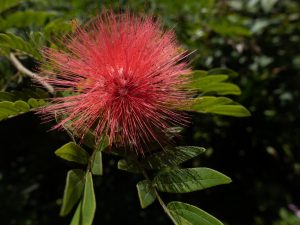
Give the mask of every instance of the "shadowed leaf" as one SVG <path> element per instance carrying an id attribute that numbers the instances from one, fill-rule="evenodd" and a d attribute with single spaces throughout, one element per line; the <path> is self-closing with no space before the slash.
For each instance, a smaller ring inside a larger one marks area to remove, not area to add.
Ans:
<path id="1" fill-rule="evenodd" d="M 133 160 L 125 159 L 127 160 L 124 159 L 120 160 L 119 160 L 117 165 L 118 169 L 133 173 L 141 173 L 140 169 L 138 167 L 134 161 Z"/>
<path id="2" fill-rule="evenodd" d="M 154 191 L 152 186 L 151 188 L 151 181 L 147 180 L 143 180 L 143 181 L 138 182 L 136 186 L 137 188 L 139 198 L 140 202 L 142 208 L 145 208 L 150 205 L 155 201 L 156 197 Z"/>
<path id="3" fill-rule="evenodd" d="M 205 149 L 201 147 L 193 146 L 180 146 L 170 149 L 164 150 L 158 153 L 156 153 L 143 160 L 141 162 L 143 166 L 147 169 L 161 169 L 165 167 L 169 167 L 176 166 L 205 152 Z"/>

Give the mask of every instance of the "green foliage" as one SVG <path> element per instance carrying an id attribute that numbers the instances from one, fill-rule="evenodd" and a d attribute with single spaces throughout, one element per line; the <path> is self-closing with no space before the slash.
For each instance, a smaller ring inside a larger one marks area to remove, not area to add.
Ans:
<path id="1" fill-rule="evenodd" d="M 173 193 L 184 193 L 196 191 L 204 189 L 223 184 L 227 184 L 231 182 L 231 179 L 223 174 L 211 169 L 207 168 L 190 168 L 186 169 L 176 169 L 166 172 L 159 173 L 154 179 L 153 183 L 159 191 Z"/>
<path id="2" fill-rule="evenodd" d="M 250 30 L 245 27 L 244 27 L 239 24 L 234 24 L 230 21 L 223 20 L 223 21 L 222 21 L 217 20 L 210 22 L 207 24 L 210 29 L 215 32 L 221 35 L 228 36 L 233 36 L 231 37 L 238 36 L 250 36 L 251 34 Z"/>
<path id="3" fill-rule="evenodd" d="M 0 18 L 0 30 L 4 31 L 8 29 L 9 28 L 21 28 L 30 27 L 41 26 L 45 24 L 46 20 L 57 15 L 55 12 L 36 11 L 34 10 L 28 10 L 24 11 L 19 11 L 10 14 L 4 18 Z"/>
<path id="4" fill-rule="evenodd" d="M 141 207 L 144 208 L 145 208 L 150 205 L 155 201 L 156 197 L 155 193 L 154 192 L 154 187 L 152 187 L 152 185 L 151 181 L 147 180 L 143 180 L 143 181 L 138 182 L 136 186 L 137 187 L 138 195 Z"/>
<path id="5" fill-rule="evenodd" d="M 30 98 L 27 102 L 20 100 L 14 101 L 16 102 L 5 101 L 1 101 L 0 104 L 0 121 L 6 119 L 25 113 L 29 111 L 32 109 L 45 105 L 45 101 L 41 99 L 39 100 L 35 100 L 37 99 Z M 12 98 L 13 95 L 2 93 L 0 96 L 3 99 L 12 99 L 13 97 Z M 34 101 L 34 105 L 33 103 Z"/>
<path id="6" fill-rule="evenodd" d="M 77 169 L 73 169 L 75 170 L 70 170 L 67 175 L 65 188 L 64 192 L 63 201 L 61 208 L 60 213 L 61 216 L 65 216 L 70 213 L 70 212 L 74 206 L 79 200 L 80 199 L 84 189 L 85 178 L 85 174 L 83 170 Z"/>
<path id="7" fill-rule="evenodd" d="M 141 173 L 140 169 L 133 160 L 129 159 L 122 159 L 118 161 L 117 167 L 120 171 L 121 170 L 133 173 Z"/>
<path id="8" fill-rule="evenodd" d="M 205 148 L 194 146 L 176 146 L 178 147 L 167 148 L 159 152 L 151 154 L 141 160 L 139 165 L 131 158 L 122 159 L 118 161 L 118 169 L 126 171 L 133 173 L 141 173 L 139 166 L 145 169 L 155 170 L 159 170 L 168 167 L 174 167 L 179 165 L 205 152 Z"/>
<path id="9" fill-rule="evenodd" d="M 24 40 L 22 37 L 9 33 L 3 34 L 5 33 L 0 33 L 0 47 L 8 54 L 9 51 L 15 51 L 23 53 L 35 58 L 35 59 L 40 60 L 41 58 L 41 56 L 36 46 L 29 42 Z"/>
<path id="10" fill-rule="evenodd" d="M 143 160 L 142 160 L 141 164 L 147 169 L 161 169 L 167 167 L 173 167 L 181 164 L 205 152 L 205 149 L 201 147 L 193 146 L 179 146 L 177 147 L 171 148 L 167 148 L 167 149 L 158 153 L 152 154 L 148 157 Z"/>
<path id="11" fill-rule="evenodd" d="M 93 219 L 95 214 L 96 206 L 96 202 L 94 190 L 93 185 L 92 175 L 89 171 L 86 175 L 85 180 L 85 184 L 83 198 L 78 205 L 78 206 L 72 219 L 71 224 L 72 225 L 92 225 Z"/>
<path id="12" fill-rule="evenodd" d="M 240 88 L 236 85 L 231 83 L 223 82 L 227 80 L 229 76 L 221 74 L 217 75 L 208 75 L 207 72 L 203 71 L 197 71 L 193 73 L 193 77 L 192 81 L 190 85 L 192 89 L 198 90 L 204 94 L 211 93 L 215 93 L 218 95 L 230 95 L 230 94 L 234 95 L 238 95 L 242 94 Z"/>
<path id="13" fill-rule="evenodd" d="M 74 215 L 71 221 L 70 225 L 82 225 L 82 201 L 80 201 L 78 205 Z"/>
<path id="14" fill-rule="evenodd" d="M 84 225 L 91 225 L 93 221 L 94 216 L 96 209 L 96 202 L 93 184 L 92 174 L 89 171 L 86 175 L 86 179 L 85 184 L 84 193 L 82 201 L 81 216 L 81 224 Z"/>
<path id="15" fill-rule="evenodd" d="M 299 216 L 296 215 L 296 213 L 291 211 L 284 208 L 281 208 L 279 211 L 279 213 L 280 219 L 279 219 L 272 224 L 277 225 L 296 225 L 300 224 L 300 220 Z"/>
<path id="16" fill-rule="evenodd" d="M 9 9 L 17 5 L 22 1 L 20 0 L 1 0 L 0 5 L 0 14 Z"/>
<path id="17" fill-rule="evenodd" d="M 250 113 L 246 108 L 230 99 L 226 97 L 202 96 L 204 97 L 199 97 L 195 99 L 190 109 L 187 110 L 189 110 L 198 112 L 203 113 L 211 113 L 229 116 L 241 117 L 245 117 L 250 116 Z"/>
<path id="18" fill-rule="evenodd" d="M 180 202 L 174 201 L 175 202 L 170 202 L 167 206 L 171 213 L 174 219 L 177 221 L 178 225 L 221 225 L 224 223 L 222 223 L 217 219 L 211 215 L 204 211 L 192 205 Z"/>
<path id="19" fill-rule="evenodd" d="M 55 151 L 55 154 L 59 157 L 65 160 L 78 163 L 81 164 L 87 164 L 89 160 L 89 155 L 85 150 L 75 143 L 73 142 L 69 142 L 61 147 Z"/>
<path id="20" fill-rule="evenodd" d="M 49 98 L 49 94 L 45 91 L 41 89 L 37 88 L 38 89 L 23 89 L 20 91 L 2 92 L 0 92 L 0 101 L 15 101 L 20 100 L 27 101 L 31 98 L 35 99 L 40 100 L 47 98 Z"/>
<path id="21" fill-rule="evenodd" d="M 45 98 L 49 96 L 49 95 L 42 90 L 40 89 L 25 89 L 21 91 L 7 92 L 0 92 L 0 121 L 6 119 L 28 112 L 33 109 L 43 106 L 47 103 L 46 102 L 43 98 Z"/>
<path id="22" fill-rule="evenodd" d="M 194 111 L 202 113 L 210 113 L 229 116 L 240 117 L 245 117 L 250 116 L 250 112 L 243 106 L 227 97 L 206 96 L 207 94 L 226 95 L 241 95 L 241 90 L 237 85 L 227 82 L 227 81 L 230 76 L 234 77 L 238 75 L 233 71 L 228 69 L 222 68 L 217 68 L 209 71 L 199 70 L 194 72 L 191 82 L 188 87 L 201 93 L 200 97 L 196 97 L 193 101 L 191 107 L 186 109 L 187 110 Z"/>
<path id="23" fill-rule="evenodd" d="M 51 40 L 51 36 L 57 37 L 58 36 L 62 36 L 72 31 L 71 21 L 67 21 L 61 18 L 59 18 L 50 22 L 45 26 L 43 30 L 43 34 L 47 37 L 48 37 L 48 40 Z"/>
<path id="24" fill-rule="evenodd" d="M 92 166 L 92 173 L 95 175 L 103 175 L 103 171 L 102 158 L 102 154 L 100 150 L 96 150 L 96 152 L 95 152 L 93 161 Z"/>

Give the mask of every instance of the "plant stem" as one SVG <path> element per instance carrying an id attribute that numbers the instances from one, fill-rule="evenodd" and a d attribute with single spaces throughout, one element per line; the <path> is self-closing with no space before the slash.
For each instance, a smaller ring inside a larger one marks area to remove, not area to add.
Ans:
<path id="1" fill-rule="evenodd" d="M 10 59 L 14 65 L 17 69 L 18 70 L 23 73 L 27 75 L 33 79 L 34 80 L 38 82 L 44 87 L 52 94 L 56 93 L 55 92 L 54 88 L 47 82 L 46 82 L 44 78 L 26 68 L 17 58 L 13 53 L 10 53 Z"/>
<path id="2" fill-rule="evenodd" d="M 177 222 L 172 215 L 170 211 L 167 207 L 166 205 L 160 196 L 156 188 L 152 185 L 151 186 L 153 189 L 153 191 L 160 204 L 164 211 L 172 221 L 175 225 L 179 224 Z M 139 162 L 137 161 L 139 160 L 135 160 L 138 166 L 142 172 L 142 173 L 146 179 L 147 180 L 151 181 L 151 180 L 148 175 L 145 169 L 143 169 Z"/>

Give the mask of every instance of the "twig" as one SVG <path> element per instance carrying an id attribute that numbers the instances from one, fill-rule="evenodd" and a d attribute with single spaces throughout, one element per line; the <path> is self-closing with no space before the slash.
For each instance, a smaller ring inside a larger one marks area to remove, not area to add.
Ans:
<path id="1" fill-rule="evenodd" d="M 47 82 L 46 82 L 44 78 L 39 76 L 39 75 L 31 71 L 25 67 L 24 66 L 16 57 L 13 53 L 10 53 L 10 58 L 15 67 L 21 72 L 27 75 L 33 79 L 38 82 L 43 86 L 52 94 L 56 93 L 55 92 L 53 87 Z"/>
<path id="2" fill-rule="evenodd" d="M 155 187 L 152 186 L 153 191 L 160 204 L 164 211 L 175 225 L 177 225 L 178 224 L 176 220 L 174 218 L 164 202 L 160 196 L 158 192 Z M 148 175 L 144 169 L 142 169 L 142 172 L 144 176 L 147 180 L 151 181 Z"/>
<path id="3" fill-rule="evenodd" d="M 172 215 L 170 211 L 167 207 L 166 205 L 160 196 L 157 190 L 154 186 L 151 186 L 152 189 L 157 199 L 164 211 L 175 225 L 179 224 L 177 222 Z M 148 175 L 146 171 L 141 165 L 137 159 L 134 159 L 139 169 L 142 173 L 146 180 L 151 181 L 151 180 Z"/>

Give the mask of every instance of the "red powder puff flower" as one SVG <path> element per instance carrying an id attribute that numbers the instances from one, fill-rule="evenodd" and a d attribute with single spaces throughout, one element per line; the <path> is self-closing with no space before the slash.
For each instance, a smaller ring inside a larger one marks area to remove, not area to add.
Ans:
<path id="1" fill-rule="evenodd" d="M 184 88 L 188 81 L 187 74 L 191 72 L 183 59 L 186 55 L 176 43 L 174 33 L 170 31 L 164 31 L 158 22 L 147 16 L 134 16 L 130 13 L 116 14 L 111 12 L 103 14 L 85 26 L 77 28 L 76 33 L 64 39 L 65 45 L 61 50 L 47 49 L 44 53 L 47 61 L 41 72 L 49 77 L 48 81 L 59 91 L 72 91 L 75 95 L 64 97 L 55 97 L 51 104 L 42 109 L 42 114 L 63 116 L 64 118 L 55 128 L 70 126 L 83 138 L 88 130 L 93 130 L 97 137 L 105 135 L 109 137 L 110 143 L 120 143 L 142 153 L 145 146 L 152 141 L 160 143 L 165 139 L 165 131 L 172 126 L 187 123 L 187 117 L 177 110 L 187 104 L 190 94 Z"/>

